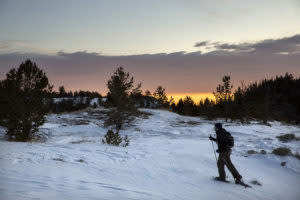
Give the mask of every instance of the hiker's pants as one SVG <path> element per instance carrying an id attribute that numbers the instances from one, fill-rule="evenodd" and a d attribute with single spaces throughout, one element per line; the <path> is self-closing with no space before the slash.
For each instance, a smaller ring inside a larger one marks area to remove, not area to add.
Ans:
<path id="1" fill-rule="evenodd" d="M 231 154 L 231 150 L 227 150 L 227 151 L 220 153 L 219 152 L 218 162 L 217 162 L 219 174 L 220 178 L 225 179 L 226 176 L 224 166 L 225 164 L 229 170 L 232 174 L 235 179 L 241 179 L 242 177 L 239 173 L 234 166 L 231 161 L 230 154 Z"/>

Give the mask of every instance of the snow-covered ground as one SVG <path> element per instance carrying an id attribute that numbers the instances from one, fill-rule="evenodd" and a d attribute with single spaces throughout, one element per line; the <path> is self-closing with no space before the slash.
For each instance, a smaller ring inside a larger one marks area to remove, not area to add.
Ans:
<path id="1" fill-rule="evenodd" d="M 249 125 L 242 125 L 235 123 L 225 123 L 225 128 L 235 137 L 235 145 L 232 155 L 233 162 L 244 178 L 247 183 L 257 179 L 263 186 L 254 185 L 249 190 L 233 183 L 233 179 L 230 173 L 226 171 L 231 184 L 213 181 L 212 177 L 218 175 L 211 143 L 208 139 L 209 134 L 213 134 L 213 124 L 217 121 L 209 121 L 194 117 L 184 117 L 167 111 L 142 109 L 151 114 L 148 119 L 137 119 L 134 126 L 127 128 L 121 132 L 122 136 L 128 134 L 130 141 L 130 146 L 125 148 L 105 145 L 100 142 L 107 130 L 103 126 L 102 115 L 98 113 L 101 109 L 89 110 L 66 114 L 47 116 L 47 121 L 41 129 L 48 137 L 47 142 L 20 143 L 3 141 L 4 129 L 0 128 L 1 135 L 0 146 L 0 199 L 68 199 L 72 200 L 81 199 L 132 199 L 143 200 L 152 199 L 156 200 L 165 199 L 175 200 L 180 199 L 188 200 L 209 199 L 236 200 L 252 199 L 277 199 L 300 200 L 300 161 L 291 156 L 282 157 L 271 154 L 273 149 L 280 146 L 289 147 L 293 153 L 300 152 L 300 141 L 293 141 L 285 143 L 281 142 L 275 137 L 282 134 L 293 133 L 300 138 L 300 128 L 295 126 L 283 125 L 277 122 L 271 123 L 271 127 L 258 124 L 254 122 Z M 264 150 L 268 153 L 264 155 L 260 154 L 248 155 L 247 150 Z M 281 166 L 281 161 L 287 161 L 286 166 Z"/>

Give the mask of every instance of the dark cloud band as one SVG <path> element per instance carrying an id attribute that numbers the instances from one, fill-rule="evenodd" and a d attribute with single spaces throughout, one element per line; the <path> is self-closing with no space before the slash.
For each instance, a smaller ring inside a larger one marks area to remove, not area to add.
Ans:
<path id="1" fill-rule="evenodd" d="M 233 44 L 216 42 L 212 43 L 206 41 L 197 43 L 193 46 L 197 47 L 208 46 L 213 46 L 216 52 L 225 51 L 229 51 L 233 54 L 234 53 L 250 53 L 271 54 L 300 54 L 300 36 L 299 34 L 291 37 L 287 37 L 278 39 L 272 39 L 264 40 L 253 43 L 245 43 Z M 210 52 L 210 53 L 214 53 L 215 52 Z"/>
<path id="2" fill-rule="evenodd" d="M 108 56 L 95 53 L 81 52 L 68 53 L 60 52 L 54 55 L 36 54 L 24 54 L 18 53 L 0 54 L 0 79 L 4 78 L 9 69 L 13 67 L 17 67 L 21 62 L 28 58 L 33 59 L 41 67 L 45 70 L 56 87 L 60 85 L 64 85 L 70 89 L 98 90 L 103 93 L 106 92 L 106 83 L 112 73 L 118 66 L 122 66 L 136 78 L 136 82 L 143 82 L 143 88 L 152 90 L 158 85 L 163 85 L 169 93 L 173 93 L 212 92 L 223 75 L 230 74 L 235 86 L 239 85 L 242 80 L 248 82 L 274 76 L 288 72 L 298 76 L 300 75 L 300 64 L 299 43 L 300 35 L 296 35 L 292 37 L 275 40 L 265 40 L 255 43 L 231 44 L 221 43 L 210 43 L 215 46 L 216 50 L 206 53 L 202 53 L 199 51 L 190 53 L 182 52 L 151 54 L 120 56 Z"/>

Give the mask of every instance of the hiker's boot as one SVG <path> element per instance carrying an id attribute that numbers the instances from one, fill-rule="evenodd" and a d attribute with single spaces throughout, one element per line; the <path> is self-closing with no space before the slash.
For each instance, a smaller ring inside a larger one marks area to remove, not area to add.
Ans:
<path id="1" fill-rule="evenodd" d="M 215 180 L 220 181 L 226 182 L 226 179 L 221 177 L 215 177 Z"/>
<path id="2" fill-rule="evenodd" d="M 235 178 L 235 184 L 239 184 L 244 183 L 240 180 L 242 179 L 237 178 L 236 180 Z"/>

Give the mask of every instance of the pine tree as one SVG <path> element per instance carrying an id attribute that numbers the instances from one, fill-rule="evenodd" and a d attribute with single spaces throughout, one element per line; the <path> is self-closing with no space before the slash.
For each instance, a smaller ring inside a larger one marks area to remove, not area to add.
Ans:
<path id="1" fill-rule="evenodd" d="M 175 108 L 176 106 L 174 98 L 171 96 L 169 102 L 169 106 L 171 107 L 172 111 L 175 111 Z"/>
<path id="2" fill-rule="evenodd" d="M 148 90 L 145 91 L 145 96 L 151 96 L 151 92 Z"/>
<path id="3" fill-rule="evenodd" d="M 177 104 L 176 109 L 177 113 L 179 114 L 183 114 L 184 113 L 183 109 L 184 111 L 184 107 L 182 98 L 181 97 Z"/>
<path id="4" fill-rule="evenodd" d="M 1 111 L 6 106 L 4 117 L 6 119 L 4 124 L 7 128 L 7 134 L 10 140 L 23 141 L 27 141 L 33 138 L 38 130 L 38 127 L 44 123 L 46 114 L 48 110 L 49 95 L 52 89 L 46 75 L 36 64 L 29 60 L 27 60 L 20 65 L 18 69 L 13 68 L 7 73 L 6 78 L 2 83 L 1 90 L 5 93 L 4 98 L 2 97 Z"/>
<path id="5" fill-rule="evenodd" d="M 107 84 L 109 90 L 107 96 L 108 104 L 113 107 L 105 123 L 105 125 L 109 126 L 113 125 L 116 127 L 117 133 L 121 129 L 125 121 L 129 122 L 133 120 L 133 116 L 137 111 L 133 101 L 130 99 L 130 95 L 136 96 L 141 94 L 141 89 L 140 91 L 141 83 L 134 89 L 134 81 L 133 77 L 131 77 L 129 73 L 124 71 L 123 67 L 119 67 L 114 73 L 109 80 Z"/>
<path id="6" fill-rule="evenodd" d="M 8 111 L 9 111 L 9 109 L 7 105 L 8 105 L 8 100 L 7 96 L 6 91 L 4 80 L 0 80 L 0 126 L 4 126 L 4 121 L 6 120 Z"/>
<path id="7" fill-rule="evenodd" d="M 229 115 L 229 108 L 232 98 L 231 94 L 231 90 L 233 87 L 233 86 L 230 82 L 230 76 L 224 76 L 222 79 L 222 85 L 220 84 L 219 83 L 216 89 L 216 92 L 213 92 L 214 96 L 215 96 L 217 105 L 223 107 L 224 107 L 224 111 L 226 122 L 227 122 Z"/>
<path id="8" fill-rule="evenodd" d="M 183 114 L 186 115 L 195 115 L 196 113 L 195 107 L 195 103 L 194 102 L 190 96 L 186 96 L 184 100 L 183 101 Z"/>
<path id="9" fill-rule="evenodd" d="M 66 97 L 67 95 L 66 91 L 64 87 L 65 86 L 60 86 L 59 89 L 59 97 Z"/>
<path id="10" fill-rule="evenodd" d="M 108 144 L 116 146 L 120 146 L 120 143 L 121 145 L 122 141 L 124 141 L 122 146 L 124 147 L 129 146 L 130 142 L 129 137 L 128 139 L 128 135 L 126 135 L 123 137 L 120 136 L 118 130 L 115 134 L 113 130 L 108 130 L 105 136 L 104 135 L 104 139 L 102 139 L 102 143 L 104 144 Z"/>
<path id="11" fill-rule="evenodd" d="M 139 83 L 136 88 L 132 89 L 132 91 L 130 93 L 130 97 L 133 101 L 137 101 L 138 99 L 142 97 L 141 83 Z"/>
<path id="12" fill-rule="evenodd" d="M 168 99 L 166 95 L 165 89 L 161 86 L 158 86 L 156 90 L 153 94 L 154 97 L 160 102 L 161 106 L 166 107 L 168 107 Z"/>
<path id="13" fill-rule="evenodd" d="M 133 87 L 134 80 L 133 77 L 131 77 L 129 73 L 124 71 L 123 67 L 119 67 L 114 73 L 114 74 L 110 79 L 107 84 L 108 90 L 107 97 L 112 101 L 110 102 L 111 106 L 115 107 L 120 110 L 126 110 L 129 106 L 128 101 L 129 103 L 129 95 Z"/>
<path id="14" fill-rule="evenodd" d="M 120 136 L 118 132 L 114 133 L 113 130 L 108 130 L 105 136 L 105 139 L 102 139 L 102 143 L 104 144 L 106 143 L 112 145 L 118 146 L 120 145 L 122 141 L 122 137 Z"/>

